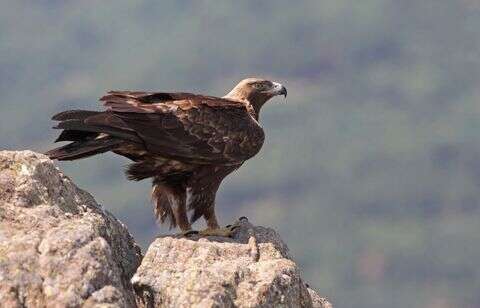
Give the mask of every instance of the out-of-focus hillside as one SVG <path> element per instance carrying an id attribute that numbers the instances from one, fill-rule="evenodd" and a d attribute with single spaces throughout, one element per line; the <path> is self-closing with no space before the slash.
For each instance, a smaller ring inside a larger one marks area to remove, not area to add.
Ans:
<path id="1" fill-rule="evenodd" d="M 255 223 L 269 225 L 279 230 L 302 267 L 304 277 L 341 307 L 480 307 L 480 205 L 480 147 L 477 136 L 480 128 L 480 36 L 480 4 L 472 0 L 450 1 L 446 0 L 404 1 L 371 0 L 370 1 L 239 1 L 235 2 L 201 1 L 117 1 L 113 2 L 67 1 L 0 1 L 0 144 L 2 148 L 47 150 L 56 136 L 49 118 L 54 113 L 69 108 L 99 109 L 96 99 L 107 89 L 181 90 L 223 95 L 240 79 L 252 75 L 269 77 L 285 84 L 290 92 L 287 100 L 275 99 L 262 111 L 261 120 L 268 136 L 262 152 L 224 182 L 217 204 L 224 225 L 243 214 Z M 65 172 L 113 211 L 145 245 L 166 229 L 155 226 L 149 202 L 149 182 L 128 183 L 121 173 L 127 160 L 109 155 L 61 165 Z"/>

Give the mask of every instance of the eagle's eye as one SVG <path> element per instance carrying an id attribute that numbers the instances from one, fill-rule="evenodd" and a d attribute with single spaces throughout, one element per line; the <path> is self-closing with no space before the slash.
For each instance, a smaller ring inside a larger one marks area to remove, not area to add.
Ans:
<path id="1" fill-rule="evenodd" d="M 266 87 L 266 85 L 262 83 L 254 83 L 253 86 L 255 89 L 260 90 L 264 90 Z"/>

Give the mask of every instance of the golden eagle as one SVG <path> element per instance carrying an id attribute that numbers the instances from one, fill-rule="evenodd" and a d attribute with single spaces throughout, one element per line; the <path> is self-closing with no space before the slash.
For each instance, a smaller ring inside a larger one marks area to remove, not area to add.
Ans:
<path id="1" fill-rule="evenodd" d="M 229 174 L 240 167 L 244 162 L 258 153 L 264 143 L 264 131 L 258 122 L 260 109 L 269 99 L 277 95 L 287 95 L 287 89 L 279 83 L 257 78 L 249 78 L 243 80 L 222 98 L 218 97 L 179 92 L 111 91 L 100 99 L 107 111 L 70 110 L 55 115 L 52 119 L 60 122 L 54 128 L 63 130 L 55 142 L 70 141 L 67 145 L 52 150 L 46 153 L 51 159 L 66 160 L 75 160 L 110 151 L 128 158 L 133 161 L 126 171 L 128 179 L 137 181 L 148 178 L 153 178 L 153 199 L 155 215 L 160 222 L 170 221 L 170 227 L 178 227 L 185 233 L 196 232 L 191 230 L 191 224 L 203 215 L 208 227 L 199 234 L 227 236 L 231 235 L 232 227 L 220 228 L 215 215 L 215 196 L 221 182 Z M 193 212 L 189 220 L 187 216 L 188 211 Z"/>

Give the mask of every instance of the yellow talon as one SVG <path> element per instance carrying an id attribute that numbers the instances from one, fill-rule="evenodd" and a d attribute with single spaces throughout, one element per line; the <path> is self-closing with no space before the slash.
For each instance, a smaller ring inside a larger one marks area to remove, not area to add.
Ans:
<path id="1" fill-rule="evenodd" d="M 201 236 L 215 236 L 228 237 L 232 237 L 235 231 L 239 226 L 236 224 L 232 225 L 230 225 L 226 227 L 222 228 L 218 228 L 214 229 L 208 228 L 199 232 L 200 237 Z"/>

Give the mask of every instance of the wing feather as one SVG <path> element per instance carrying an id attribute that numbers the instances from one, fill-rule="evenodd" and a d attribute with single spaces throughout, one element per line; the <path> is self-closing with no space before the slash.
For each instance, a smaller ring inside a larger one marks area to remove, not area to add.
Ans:
<path id="1" fill-rule="evenodd" d="M 107 126 L 134 131 L 143 142 L 148 151 L 180 160 L 187 160 L 192 162 L 209 164 L 213 163 L 226 164 L 235 164 L 251 157 L 257 153 L 263 143 L 263 130 L 249 113 L 245 104 L 227 99 L 180 92 L 167 93 L 163 92 L 112 91 L 100 99 L 107 109 L 108 116 L 93 116 L 86 119 L 86 123 L 98 126 Z"/>

